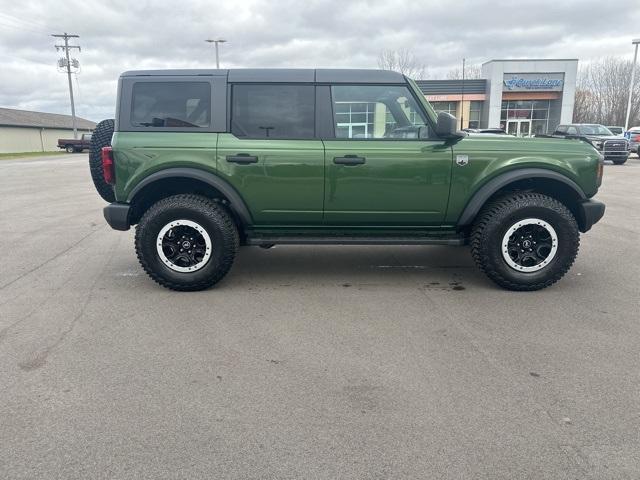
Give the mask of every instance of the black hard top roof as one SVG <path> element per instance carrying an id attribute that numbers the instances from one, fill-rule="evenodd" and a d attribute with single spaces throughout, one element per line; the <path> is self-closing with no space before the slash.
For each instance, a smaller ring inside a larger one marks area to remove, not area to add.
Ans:
<path id="1" fill-rule="evenodd" d="M 370 83 L 374 84 L 405 83 L 405 77 L 401 74 L 393 71 L 373 69 L 268 69 L 201 69 L 167 70 L 151 70 L 129 71 L 122 73 L 120 77 L 161 76 L 225 76 L 229 82 L 237 83 L 244 82 L 293 82 L 308 83 L 312 82 L 327 83 Z"/>

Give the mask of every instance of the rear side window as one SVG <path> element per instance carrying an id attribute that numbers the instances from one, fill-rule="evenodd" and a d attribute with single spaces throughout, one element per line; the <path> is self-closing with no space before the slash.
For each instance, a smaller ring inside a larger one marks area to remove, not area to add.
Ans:
<path id="1" fill-rule="evenodd" d="M 294 85 L 274 84 L 268 85 L 250 84 L 245 85 L 234 85 L 232 93 L 231 130 L 236 137 L 253 138 L 296 139 L 313 138 L 315 129 L 315 87 L 310 85 Z"/>
<path id="2" fill-rule="evenodd" d="M 211 121 L 211 84 L 206 82 L 135 82 L 132 93 L 131 125 L 136 127 L 165 128 L 209 128 Z"/>

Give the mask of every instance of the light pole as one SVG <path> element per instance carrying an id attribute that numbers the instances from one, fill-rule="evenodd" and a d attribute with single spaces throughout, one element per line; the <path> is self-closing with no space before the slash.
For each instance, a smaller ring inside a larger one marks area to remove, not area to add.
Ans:
<path id="1" fill-rule="evenodd" d="M 464 128 L 464 99 L 465 77 L 465 66 L 466 60 L 464 57 L 462 60 L 462 84 L 461 105 L 460 126 L 461 129 Z"/>
<path id="2" fill-rule="evenodd" d="M 219 49 L 218 45 L 221 43 L 225 43 L 227 41 L 224 39 L 206 39 L 205 41 L 209 43 L 214 43 L 215 45 L 216 66 L 217 70 L 218 69 L 220 68 L 219 59 Z"/>
<path id="3" fill-rule="evenodd" d="M 629 91 L 629 95 L 626 115 L 625 126 L 625 131 L 627 131 L 629 127 L 630 111 L 631 111 L 632 99 L 635 77 L 635 69 L 638 52 L 638 46 L 640 43 L 640 38 L 632 39 L 632 44 L 635 45 L 634 59 L 633 60 L 631 76 Z"/>

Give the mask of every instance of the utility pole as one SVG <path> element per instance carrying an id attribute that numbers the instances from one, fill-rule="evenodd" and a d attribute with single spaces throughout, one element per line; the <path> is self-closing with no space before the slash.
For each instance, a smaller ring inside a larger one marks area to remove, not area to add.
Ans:
<path id="1" fill-rule="evenodd" d="M 640 38 L 632 39 L 632 44 L 635 45 L 635 50 L 633 62 L 632 67 L 631 77 L 629 91 L 629 95 L 626 115 L 625 126 L 625 132 L 628 130 L 629 126 L 630 113 L 632 104 L 632 98 L 635 79 L 635 70 L 638 52 L 638 46 L 640 43 Z"/>
<path id="2" fill-rule="evenodd" d="M 52 34 L 53 37 L 64 39 L 64 45 L 54 45 L 57 50 L 63 49 L 65 51 L 66 61 L 66 69 L 67 73 L 71 107 L 73 131 L 74 139 L 77 139 L 77 128 L 76 121 L 74 100 L 71 76 L 71 61 L 69 53 L 69 49 L 77 49 L 81 51 L 80 46 L 74 45 L 69 45 L 69 38 L 79 38 L 79 35 L 69 34 L 66 33 L 62 34 Z"/>
<path id="3" fill-rule="evenodd" d="M 212 43 L 216 44 L 215 45 L 215 49 L 216 67 L 218 69 L 220 68 L 219 57 L 219 46 L 217 46 L 221 43 L 225 43 L 228 42 L 224 39 L 215 39 L 217 40 L 210 39 L 206 39 L 205 42 Z"/>

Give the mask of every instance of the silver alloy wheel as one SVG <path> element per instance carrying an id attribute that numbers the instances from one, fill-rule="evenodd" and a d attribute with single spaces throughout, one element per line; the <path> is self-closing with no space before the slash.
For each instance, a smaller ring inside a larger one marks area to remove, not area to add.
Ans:
<path id="1" fill-rule="evenodd" d="M 183 273 L 188 273 L 197 271 L 206 265 L 211 256 L 212 250 L 212 244 L 210 236 L 202 226 L 191 220 L 182 219 L 172 221 L 161 229 L 156 240 L 157 253 L 164 264 L 172 270 Z"/>
<path id="2" fill-rule="evenodd" d="M 543 220 L 535 218 L 528 218 L 519 221 L 508 228 L 502 240 L 501 247 L 502 255 L 506 263 L 516 271 L 527 273 L 536 272 L 547 266 L 556 255 L 558 247 L 558 239 L 555 229 L 548 223 Z"/>

